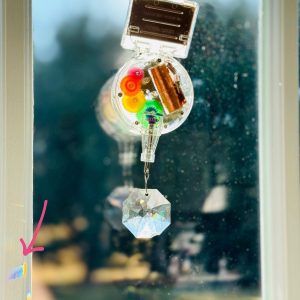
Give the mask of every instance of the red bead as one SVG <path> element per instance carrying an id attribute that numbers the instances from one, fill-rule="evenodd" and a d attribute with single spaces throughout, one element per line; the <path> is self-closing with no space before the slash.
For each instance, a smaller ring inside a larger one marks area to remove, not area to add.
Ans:
<path id="1" fill-rule="evenodd" d="M 142 80 L 144 76 L 144 71 L 140 68 L 136 67 L 132 67 L 134 68 L 129 69 L 128 74 L 129 76 L 133 76 L 134 78 L 138 80 Z"/>
<path id="2" fill-rule="evenodd" d="M 120 87 L 124 94 L 129 96 L 133 96 L 137 94 L 141 89 L 141 82 L 134 77 L 132 76 L 127 76 L 123 78 L 120 84 Z"/>

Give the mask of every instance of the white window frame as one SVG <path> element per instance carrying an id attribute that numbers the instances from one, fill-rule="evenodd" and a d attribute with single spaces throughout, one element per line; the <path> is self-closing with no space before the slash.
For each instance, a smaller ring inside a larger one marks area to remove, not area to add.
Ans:
<path id="1" fill-rule="evenodd" d="M 300 253 L 300 207 L 299 184 L 299 130 L 298 71 L 298 22 L 297 17 L 298 5 L 297 0 L 261 0 L 259 50 L 259 128 L 260 180 L 261 254 L 262 276 L 262 290 L 263 300 L 300 300 L 300 270 L 298 260 Z M 31 7 L 31 0 L 0 0 L 0 171 L 0 278 L 6 278 L 11 268 L 24 262 L 19 241 L 20 236 L 30 240 L 32 232 L 32 213 L 33 201 L 32 197 L 33 159 L 33 93 Z M 31 272 L 26 279 L 10 283 L 0 279 L 0 298 L 7 300 L 24 299 L 24 296 L 31 287 Z M 26 262 L 30 265 L 32 257 L 28 256 Z"/>
<path id="2" fill-rule="evenodd" d="M 33 92 L 32 52 L 31 0 L 0 0 L 0 227 L 1 231 L 0 238 L 0 299 L 11 300 L 24 299 L 31 290 L 31 255 L 24 258 L 22 252 L 22 248 L 19 240 L 22 236 L 28 244 L 32 236 L 32 217 L 33 203 L 32 199 L 33 165 Z M 27 264 L 27 274 L 26 278 L 8 282 L 9 273 L 15 268 L 25 263 Z"/>
<path id="3" fill-rule="evenodd" d="M 259 65 L 259 116 L 260 192 L 261 248 L 262 283 L 263 300 L 300 300 L 300 265 L 298 260 L 300 253 L 300 215 L 299 176 L 299 116 L 298 73 L 299 69 L 298 58 L 298 0 L 262 0 L 260 11 Z"/>

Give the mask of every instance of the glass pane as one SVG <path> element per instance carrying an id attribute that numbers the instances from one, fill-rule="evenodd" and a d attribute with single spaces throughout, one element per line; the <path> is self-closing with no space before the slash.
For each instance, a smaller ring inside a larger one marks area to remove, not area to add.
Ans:
<path id="1" fill-rule="evenodd" d="M 45 246 L 45 252 L 34 254 L 34 291 L 39 299 L 77 300 L 86 299 L 185 299 L 260 300 L 259 247 L 259 223 L 257 125 L 257 47 L 258 1 L 222 0 L 199 2 L 200 8 L 194 36 L 188 58 L 181 61 L 191 76 L 195 92 L 195 102 L 189 118 L 179 129 L 160 138 L 149 183 L 150 187 L 159 189 L 172 204 L 172 223 L 161 235 L 149 240 L 137 240 L 120 223 L 120 216 L 109 210 L 107 198 L 117 187 L 133 183 L 135 187 L 143 187 L 143 166 L 139 159 L 141 144 L 133 140 L 129 143 L 117 145 L 115 135 L 108 136 L 100 127 L 96 114 L 97 99 L 100 90 L 109 92 L 108 80 L 133 54 L 121 48 L 120 43 L 129 1 L 62 0 L 44 1 L 33 0 L 35 63 L 34 209 L 36 223 L 39 218 L 44 198 L 49 200 L 44 223 L 37 244 Z M 131 167 L 121 169 L 119 162 L 119 153 L 125 153 L 137 162 Z M 124 191 L 118 189 L 114 199 Z"/>

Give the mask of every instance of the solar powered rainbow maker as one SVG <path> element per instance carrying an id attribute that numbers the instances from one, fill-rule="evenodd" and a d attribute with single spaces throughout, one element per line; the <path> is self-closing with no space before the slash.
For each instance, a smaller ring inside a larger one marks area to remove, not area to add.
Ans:
<path id="1" fill-rule="evenodd" d="M 186 58 L 189 50 L 198 11 L 198 5 L 195 1 L 177 0 L 165 0 L 161 1 L 145 0 L 131 0 L 126 24 L 121 43 L 123 48 L 134 51 L 134 56 L 117 72 L 112 85 L 112 102 L 116 113 L 132 134 L 141 136 L 142 144 L 141 160 L 144 164 L 145 189 L 133 189 L 130 195 L 123 203 L 123 215 L 122 222 L 132 233 L 135 237 L 147 239 L 160 234 L 171 224 L 171 203 L 156 189 L 148 189 L 148 181 L 150 174 L 150 164 L 155 162 L 155 152 L 160 136 L 169 133 L 181 126 L 190 114 L 193 105 L 194 95 L 192 82 L 189 75 L 183 66 L 175 58 Z"/>

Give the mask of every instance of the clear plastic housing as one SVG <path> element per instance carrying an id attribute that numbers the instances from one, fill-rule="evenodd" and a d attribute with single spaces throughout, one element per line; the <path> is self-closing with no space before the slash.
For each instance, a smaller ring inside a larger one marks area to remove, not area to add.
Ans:
<path id="1" fill-rule="evenodd" d="M 160 54 L 142 53 L 133 58 L 124 65 L 115 76 L 112 86 L 112 103 L 115 110 L 125 127 L 129 129 L 132 134 L 137 134 L 142 135 L 149 124 L 156 118 L 154 122 L 162 119 L 162 125 L 161 134 L 165 134 L 171 132 L 181 126 L 190 114 L 193 105 L 194 97 L 194 92 L 192 82 L 189 75 L 183 66 L 174 58 Z"/>

